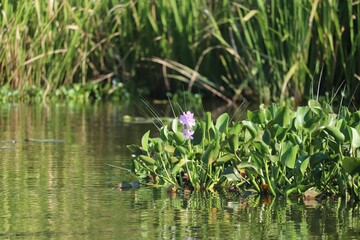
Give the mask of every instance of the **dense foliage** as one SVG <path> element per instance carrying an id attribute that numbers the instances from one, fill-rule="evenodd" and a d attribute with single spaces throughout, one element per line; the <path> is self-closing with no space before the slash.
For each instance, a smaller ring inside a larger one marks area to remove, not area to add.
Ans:
<path id="1" fill-rule="evenodd" d="M 150 137 L 150 132 L 145 133 L 141 141 L 141 146 L 134 145 L 128 146 L 132 153 L 133 172 L 137 174 L 144 184 L 155 185 L 170 185 L 176 188 L 207 189 L 224 188 L 243 191 L 255 191 L 261 194 L 269 194 L 273 196 L 299 194 L 309 189 L 316 189 L 325 195 L 348 195 L 355 198 L 360 198 L 360 111 L 351 113 L 346 107 L 341 107 L 338 114 L 334 113 L 328 105 L 321 106 L 318 101 L 310 100 L 307 106 L 299 107 L 296 111 L 273 104 L 267 107 L 263 105 L 256 111 L 248 111 L 246 120 L 239 122 L 231 122 L 227 113 L 221 115 L 213 123 L 210 113 L 206 113 L 203 119 L 198 119 L 190 137 L 184 133 L 184 129 L 194 125 L 189 112 L 181 116 L 179 125 L 179 118 L 175 118 L 170 125 L 164 125 L 160 130 L 159 137 Z"/>
<path id="2" fill-rule="evenodd" d="M 2 89 L 0 97 L 22 99 L 32 96 L 64 98 L 80 87 L 85 90 L 78 91 L 81 96 L 99 98 L 106 95 L 120 97 L 128 91 L 158 94 L 178 88 L 181 83 L 189 90 L 200 89 L 218 96 L 229 102 L 245 97 L 253 98 L 265 102 L 293 97 L 299 102 L 304 98 L 319 94 L 333 96 L 339 89 L 347 100 L 359 98 L 359 92 L 360 46 L 359 1 L 305 0 L 288 1 L 280 0 L 271 1 L 201 0 L 188 1 L 172 0 L 143 1 L 127 0 L 80 1 L 70 0 L 57 1 L 26 0 L 22 1 L 3 0 L 0 4 L 1 15 L 0 20 L 0 85 Z"/>

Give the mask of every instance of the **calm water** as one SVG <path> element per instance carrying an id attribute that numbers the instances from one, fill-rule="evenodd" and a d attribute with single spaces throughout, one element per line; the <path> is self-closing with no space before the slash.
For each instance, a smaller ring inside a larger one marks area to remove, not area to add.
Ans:
<path id="1" fill-rule="evenodd" d="M 0 239 L 360 239 L 360 212 L 359 205 L 337 200 L 328 200 L 320 203 L 284 200 L 271 201 L 258 199 L 254 197 L 242 198 L 234 196 L 220 196 L 216 194 L 199 195 L 195 194 L 168 194 L 162 189 L 141 188 L 136 190 L 120 191 L 114 188 L 117 183 L 128 178 L 126 172 L 110 165 L 129 167 L 129 154 L 125 144 L 138 143 L 143 133 L 149 128 L 154 129 L 152 124 L 130 124 L 122 122 L 122 115 L 135 113 L 134 107 L 126 107 L 108 103 L 93 105 L 54 104 L 46 107 L 22 104 L 1 104 L 0 110 Z M 25 139 L 61 139 L 65 142 L 24 142 Z"/>

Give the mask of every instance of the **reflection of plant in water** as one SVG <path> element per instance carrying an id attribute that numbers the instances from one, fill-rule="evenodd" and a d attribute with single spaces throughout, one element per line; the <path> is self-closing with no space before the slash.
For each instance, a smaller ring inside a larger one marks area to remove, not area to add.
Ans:
<path id="1" fill-rule="evenodd" d="M 205 189 L 226 189 L 257 192 L 266 195 L 292 195 L 301 194 L 312 189 L 318 189 L 322 195 L 327 194 L 334 195 L 341 194 L 360 198 L 359 182 L 360 162 L 359 154 L 360 142 L 360 111 L 352 113 L 345 107 L 340 107 L 339 114 L 335 114 L 327 104 L 323 106 L 315 100 L 310 100 L 308 106 L 300 107 L 294 111 L 287 107 L 280 107 L 274 104 L 267 107 L 263 105 L 256 111 L 248 111 L 246 120 L 230 123 L 230 116 L 225 113 L 218 117 L 214 124 L 210 113 L 206 113 L 203 120 L 195 121 L 192 112 L 185 112 L 179 119 L 175 118 L 170 125 L 165 125 L 160 128 L 160 137 L 151 138 L 149 130 L 142 138 L 141 146 L 130 145 L 129 147 L 133 154 L 133 164 L 132 171 L 142 179 L 144 184 L 170 185 L 176 188 Z"/>

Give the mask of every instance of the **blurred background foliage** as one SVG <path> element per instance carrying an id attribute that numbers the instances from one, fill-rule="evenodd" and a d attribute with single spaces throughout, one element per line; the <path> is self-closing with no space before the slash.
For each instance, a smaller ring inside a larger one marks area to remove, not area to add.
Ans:
<path id="1" fill-rule="evenodd" d="M 105 0 L 101 1 L 85 0 L 80 1 L 70 0 L 26 0 L 22 1 L 2 0 L 0 4 L 0 71 L 1 99 L 27 99 L 34 95 L 43 100 L 49 97 L 61 99 L 77 93 L 82 98 L 122 98 L 139 94 L 155 98 L 164 97 L 166 92 L 182 90 L 200 93 L 206 96 L 215 95 L 230 103 L 239 100 L 249 99 L 261 102 L 282 101 L 291 98 L 299 105 L 309 98 L 323 96 L 329 100 L 336 97 L 359 102 L 360 64 L 359 1 L 313 0 L 296 0 L 292 1 L 278 0 L 267 1 L 259 0 L 195 0 L 191 1 L 169 0 Z"/>

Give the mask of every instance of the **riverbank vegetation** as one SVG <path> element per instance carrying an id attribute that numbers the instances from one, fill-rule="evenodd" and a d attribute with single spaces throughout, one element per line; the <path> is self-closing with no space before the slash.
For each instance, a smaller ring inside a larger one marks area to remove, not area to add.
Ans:
<path id="1" fill-rule="evenodd" d="M 248 111 L 246 120 L 240 121 L 232 121 L 229 115 L 225 113 L 218 117 L 214 123 L 210 113 L 206 113 L 202 116 L 196 117 L 189 111 L 176 118 L 169 124 L 164 124 L 154 136 L 150 136 L 150 131 L 146 132 L 141 139 L 141 146 L 133 145 L 127 146 L 132 153 L 132 172 L 137 175 L 142 184 L 157 186 L 168 186 L 175 191 L 179 189 L 200 190 L 210 190 L 223 189 L 242 192 L 251 192 L 269 196 L 293 196 L 311 193 L 312 197 L 319 196 L 349 196 L 355 199 L 360 199 L 360 111 L 351 113 L 346 107 L 341 107 L 337 115 L 328 104 L 321 105 L 317 100 L 310 100 L 307 106 L 299 107 L 294 111 L 287 107 L 283 107 L 273 104 L 267 107 L 263 105 L 256 111 Z"/>
<path id="2" fill-rule="evenodd" d="M 307 1 L 303 0 L 289 1 L 278 0 L 272 1 L 197 0 L 191 1 L 163 0 L 156 1 L 114 0 L 95 1 L 53 0 L 46 1 L 34 0 L 15 1 L 3 0 L 0 5 L 0 45 L 0 97 L 4 100 L 25 100 L 34 95 L 39 99 L 56 98 L 63 99 L 78 93 L 82 98 L 125 98 L 129 93 L 160 97 L 178 88 L 219 97 L 230 103 L 238 100 L 251 99 L 261 102 L 282 101 L 286 98 L 292 98 L 299 104 L 316 95 L 323 95 L 328 97 L 341 96 L 348 102 L 355 100 L 359 102 L 360 37 L 359 30 L 360 3 L 356 1 Z"/>

